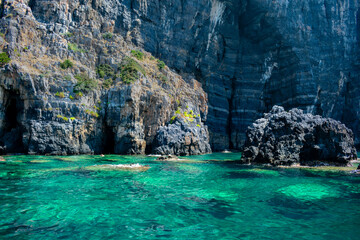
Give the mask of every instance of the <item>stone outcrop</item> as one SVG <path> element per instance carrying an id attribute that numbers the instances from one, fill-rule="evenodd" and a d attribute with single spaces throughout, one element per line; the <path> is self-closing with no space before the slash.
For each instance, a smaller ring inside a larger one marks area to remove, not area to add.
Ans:
<path id="1" fill-rule="evenodd" d="M 306 166 L 323 165 L 329 165 L 344 166 L 349 165 L 351 160 L 357 159 L 357 153 L 354 144 L 352 131 L 339 122 L 329 118 L 323 118 L 317 115 L 304 114 L 302 110 L 297 109 L 293 109 L 288 112 L 283 108 L 275 105 L 270 112 L 264 115 L 264 117 L 255 121 L 248 129 L 246 134 L 247 136 L 241 161 L 250 164 L 292 165 L 302 165 Z"/>
<path id="2" fill-rule="evenodd" d="M 172 124 L 160 128 L 155 137 L 155 140 L 153 146 L 155 154 L 184 156 L 185 155 L 196 155 L 208 153 L 211 153 L 211 148 L 209 143 L 207 127 L 202 126 L 201 119 L 196 117 L 191 121 L 189 121 L 185 118 L 177 117 Z"/>

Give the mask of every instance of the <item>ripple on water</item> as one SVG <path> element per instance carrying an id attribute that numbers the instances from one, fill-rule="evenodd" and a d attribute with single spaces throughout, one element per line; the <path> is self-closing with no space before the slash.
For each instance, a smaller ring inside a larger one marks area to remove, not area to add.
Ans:
<path id="1" fill-rule="evenodd" d="M 295 198 L 299 200 L 306 201 L 320 200 L 324 198 L 335 197 L 339 197 L 339 192 L 335 189 L 333 187 L 320 184 L 294 184 L 296 185 L 292 185 L 285 187 L 279 189 L 278 192 L 286 196 L 291 198 Z"/>

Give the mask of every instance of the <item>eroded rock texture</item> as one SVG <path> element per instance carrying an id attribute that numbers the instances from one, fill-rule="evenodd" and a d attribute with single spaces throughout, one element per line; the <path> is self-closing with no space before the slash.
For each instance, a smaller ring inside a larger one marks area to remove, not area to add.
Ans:
<path id="1" fill-rule="evenodd" d="M 274 106 L 270 112 L 264 115 L 264 117 L 255 121 L 247 130 L 247 136 L 241 161 L 250 164 L 292 165 L 303 165 L 307 166 L 322 165 L 329 165 L 344 166 L 349 165 L 351 160 L 357 160 L 357 153 L 354 144 L 352 131 L 339 122 L 329 118 L 323 118 L 317 115 L 308 114 L 304 114 L 302 110 L 297 109 L 293 109 L 288 112 L 284 111 L 284 107 Z"/>
<path id="2" fill-rule="evenodd" d="M 175 155 L 180 156 L 198 154 L 202 154 L 211 152 L 211 149 L 208 138 L 209 136 L 207 128 L 202 128 L 199 121 L 201 119 L 197 117 L 191 122 L 187 122 L 185 118 L 180 118 L 176 119 L 173 123 L 167 126 L 161 127 L 157 133 L 153 146 L 155 154 L 168 155 Z"/>
<path id="3" fill-rule="evenodd" d="M 113 31 L 114 23 L 105 18 L 101 18 L 101 11 L 93 9 L 97 2 L 79 1 L 36 1 L 9 0 L 3 1 L 2 10 L 0 43 L 2 51 L 7 53 L 11 59 L 10 63 L 1 62 L 0 87 L 0 153 L 9 153 L 20 152 L 36 154 L 81 154 L 98 153 L 143 154 L 151 152 L 154 138 L 160 127 L 168 124 L 177 111 L 189 111 L 198 116 L 197 121 L 198 129 L 208 134 L 205 122 L 207 114 L 207 95 L 203 90 L 201 84 L 189 74 L 183 78 L 171 70 L 148 53 L 138 51 L 130 52 L 136 48 L 132 43 Z M 83 88 L 80 92 L 76 90 L 81 78 L 96 84 L 92 89 Z M 130 73 L 134 79 L 125 84 L 125 68 L 131 68 Z M 66 59 L 70 60 L 74 65 L 67 68 L 60 64 Z M 188 154 L 206 153 L 195 148 L 188 150 Z M 212 151 L 209 147 L 206 152 Z"/>
<path id="4" fill-rule="evenodd" d="M 169 0 L 165 1 L 153 0 L 13 0 L 5 0 L 2 23 L 2 29 L 6 37 L 0 41 L 9 46 L 7 51 L 16 59 L 15 46 L 40 44 L 32 50 L 27 73 L 33 66 L 45 73 L 49 68 L 34 62 L 35 57 L 56 59 L 73 58 L 82 64 L 82 70 L 94 71 L 95 66 L 102 63 L 117 64 L 120 51 L 127 46 L 137 46 L 145 49 L 164 61 L 183 76 L 192 75 L 200 82 L 209 96 L 207 123 L 209 127 L 211 147 L 215 150 L 221 150 L 227 148 L 240 148 L 245 140 L 245 130 L 251 123 L 274 105 L 281 105 L 288 109 L 296 107 L 308 112 L 340 120 L 353 130 L 358 144 L 360 133 L 360 108 L 359 49 L 360 25 L 359 1 L 351 0 L 281 0 L 277 1 L 269 0 Z M 90 49 L 87 53 L 69 53 L 66 46 L 69 41 Z M 113 33 L 117 36 L 106 44 L 100 42 L 101 35 L 108 32 Z M 20 16 L 11 15 L 10 4 L 15 4 Z M 119 128 L 110 131 L 108 135 L 119 133 Z M 133 126 L 132 135 L 139 132 L 137 126 Z M 144 145 L 142 141 L 143 137 L 136 137 L 138 143 Z M 31 76 L 36 87 L 41 79 L 35 80 Z M 74 33 L 71 37 L 62 34 L 67 32 Z M 124 140 L 129 146 L 133 143 Z M 22 55 L 21 66 L 25 60 Z M 37 41 L 31 40 L 37 35 Z"/>

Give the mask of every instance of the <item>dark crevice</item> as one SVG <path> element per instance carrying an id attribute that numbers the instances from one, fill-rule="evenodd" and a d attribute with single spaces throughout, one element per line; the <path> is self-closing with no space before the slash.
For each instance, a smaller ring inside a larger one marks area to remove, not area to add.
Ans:
<path id="1" fill-rule="evenodd" d="M 17 108 L 16 99 L 14 98 L 10 98 L 8 105 L 6 109 L 5 115 L 6 123 L 5 131 L 8 132 L 17 127 Z"/>
<path id="2" fill-rule="evenodd" d="M 229 141 L 229 143 L 228 144 L 230 149 L 234 149 L 234 145 L 231 138 L 233 125 L 232 123 L 233 113 L 232 115 L 233 108 L 233 104 L 235 88 L 235 83 L 236 79 L 234 78 L 232 78 L 231 81 L 231 96 L 232 97 L 228 98 L 229 112 L 227 122 L 227 133 Z"/>
<path id="3" fill-rule="evenodd" d="M 147 155 L 152 153 L 152 145 L 151 144 L 147 144 L 145 150 L 145 154 L 147 154 Z"/>
<path id="4" fill-rule="evenodd" d="M 105 141 L 103 153 L 108 154 L 113 154 L 115 149 L 115 135 L 112 128 L 113 127 L 105 126 Z"/>
<path id="5" fill-rule="evenodd" d="M 22 140 L 23 130 L 22 126 L 20 123 L 19 114 L 23 112 L 23 103 L 19 96 L 16 92 L 10 91 L 12 92 L 6 92 L 7 99 L 5 103 L 5 112 L 4 110 L 5 115 L 4 117 L 5 123 L 3 127 L 3 133 L 0 137 L 0 145 L 4 148 L 6 153 L 24 153 L 24 148 Z"/>
<path id="6" fill-rule="evenodd" d="M 0 8 L 0 17 L 1 19 L 4 15 L 4 1 L 1 1 Z"/>
<path id="7" fill-rule="evenodd" d="M 33 10 L 34 9 L 36 4 L 36 0 L 30 0 L 28 4 L 29 7 Z"/>

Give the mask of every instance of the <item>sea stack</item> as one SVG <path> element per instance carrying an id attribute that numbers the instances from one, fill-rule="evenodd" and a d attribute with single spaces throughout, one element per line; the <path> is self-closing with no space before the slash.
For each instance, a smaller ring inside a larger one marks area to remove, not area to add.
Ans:
<path id="1" fill-rule="evenodd" d="M 241 161 L 248 164 L 294 165 L 312 166 L 323 165 L 346 166 L 351 164 L 350 161 L 357 159 L 357 153 L 354 144 L 353 132 L 340 122 L 329 118 L 324 118 L 318 115 L 306 114 L 301 109 L 293 109 L 287 112 L 283 107 L 278 106 L 274 106 L 270 112 L 264 115 L 264 117 L 255 121 L 247 130 L 243 154 Z"/>

